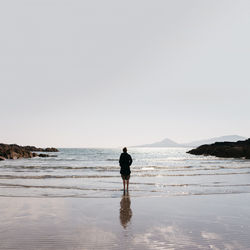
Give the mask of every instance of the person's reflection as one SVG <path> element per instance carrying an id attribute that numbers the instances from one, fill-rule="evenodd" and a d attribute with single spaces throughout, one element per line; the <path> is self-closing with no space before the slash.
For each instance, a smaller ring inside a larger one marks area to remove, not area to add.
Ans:
<path id="1" fill-rule="evenodd" d="M 129 195 L 127 194 L 128 195 L 123 195 L 121 200 L 120 203 L 120 222 L 123 227 L 126 228 L 132 216 L 132 211 L 130 207 L 131 203 Z"/>

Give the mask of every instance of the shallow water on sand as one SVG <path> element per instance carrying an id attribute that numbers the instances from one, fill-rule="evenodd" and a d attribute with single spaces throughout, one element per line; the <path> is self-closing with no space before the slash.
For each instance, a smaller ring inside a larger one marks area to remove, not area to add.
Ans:
<path id="1" fill-rule="evenodd" d="M 50 153 L 58 157 L 9 160 L 0 162 L 0 196 L 5 197 L 107 197 L 120 197 L 122 184 L 119 172 L 119 166 L 118 161 L 120 153 L 120 149 L 60 149 L 59 153 Z M 187 154 L 188 148 L 132 148 L 128 150 L 134 161 L 131 167 L 130 192 L 130 196 L 143 197 L 154 197 L 189 195 L 228 194 L 239 193 L 250 193 L 250 160 L 234 159 L 226 159 L 213 157 L 197 156 Z"/>
<path id="2" fill-rule="evenodd" d="M 193 249 L 212 249 L 245 250 L 250 248 L 250 219 L 249 194 L 228 194 L 228 195 L 153 197 L 148 198 L 123 196 L 116 198 L 86 198 L 82 199 L 76 198 L 20 198 L 0 197 L 0 249 L 47 249 L 82 249 L 181 249 L 186 250 Z"/>

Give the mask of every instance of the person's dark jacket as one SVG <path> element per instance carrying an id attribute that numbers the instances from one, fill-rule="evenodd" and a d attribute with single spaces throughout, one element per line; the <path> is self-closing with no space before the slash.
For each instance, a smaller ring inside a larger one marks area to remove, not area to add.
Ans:
<path id="1" fill-rule="evenodd" d="M 121 168 L 120 170 L 120 174 L 125 175 L 130 175 L 131 171 L 130 172 L 130 167 L 132 163 L 132 157 L 127 153 L 121 153 L 120 157 L 119 162 Z"/>

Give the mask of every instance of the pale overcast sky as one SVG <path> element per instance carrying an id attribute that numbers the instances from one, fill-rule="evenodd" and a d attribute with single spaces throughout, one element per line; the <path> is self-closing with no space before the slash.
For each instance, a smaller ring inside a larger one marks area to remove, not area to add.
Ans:
<path id="1" fill-rule="evenodd" d="M 249 117 L 250 99 L 250 0 L 244 0 L 130 0 L 122 1 L 116 0 L 80 1 L 70 0 L 30 0 L 0 1 L 0 101 L 1 107 L 0 142 L 26 145 L 68 147 L 116 147 L 154 142 L 167 137 L 178 142 L 183 142 L 230 134 L 249 136 L 250 121 Z"/>

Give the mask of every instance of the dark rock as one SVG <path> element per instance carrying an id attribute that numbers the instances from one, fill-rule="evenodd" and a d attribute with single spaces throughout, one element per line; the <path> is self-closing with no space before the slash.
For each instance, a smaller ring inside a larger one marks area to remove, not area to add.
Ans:
<path id="1" fill-rule="evenodd" d="M 202 145 L 195 149 L 193 149 L 187 152 L 188 153 L 196 155 L 208 155 L 220 157 L 229 158 L 243 158 L 250 159 L 250 138 L 244 141 L 230 142 L 217 142 L 212 144 Z"/>
<path id="2" fill-rule="evenodd" d="M 39 157 L 50 157 L 50 155 L 46 154 L 38 154 Z"/>
<path id="3" fill-rule="evenodd" d="M 25 149 L 29 151 L 41 151 L 41 153 L 43 149 L 41 148 L 37 148 L 34 146 L 24 146 L 24 150 Z"/>
<path id="4" fill-rule="evenodd" d="M 35 157 L 38 156 L 43 157 L 47 157 L 51 156 L 47 154 L 42 154 L 38 155 L 38 154 L 33 152 L 33 151 L 50 152 L 58 152 L 58 150 L 54 148 L 48 148 L 44 149 L 40 148 L 37 148 L 33 146 L 21 146 L 14 144 L 5 144 L 1 143 L 0 146 L 0 160 L 9 159 L 29 158 Z M 45 151 L 48 150 L 50 151 Z"/>
<path id="5" fill-rule="evenodd" d="M 41 157 L 57 157 L 57 155 L 44 154 L 40 153 L 42 154 L 39 154 L 36 156 Z"/>
<path id="6" fill-rule="evenodd" d="M 34 146 L 24 146 L 25 149 L 29 151 L 36 152 L 59 152 L 58 149 L 52 147 L 50 148 L 44 148 L 46 149 L 42 148 L 38 148 Z"/>
<path id="7" fill-rule="evenodd" d="M 58 149 L 51 147 L 50 148 L 46 148 L 45 147 L 44 152 L 59 152 Z"/>

